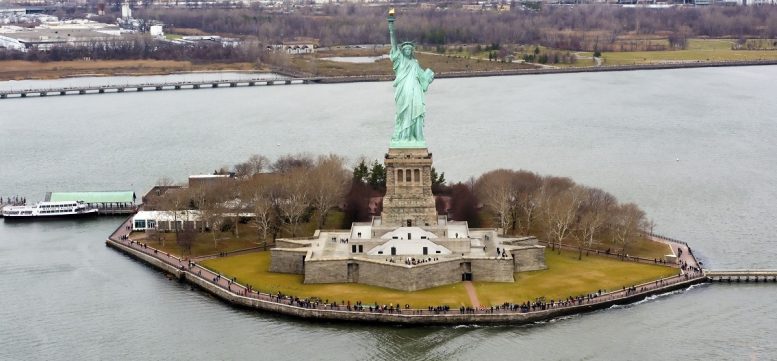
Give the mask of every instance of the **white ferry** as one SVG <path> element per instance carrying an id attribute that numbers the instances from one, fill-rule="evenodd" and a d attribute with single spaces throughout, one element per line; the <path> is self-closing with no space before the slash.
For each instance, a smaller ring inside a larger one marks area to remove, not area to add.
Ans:
<path id="1" fill-rule="evenodd" d="M 73 218 L 97 215 L 99 209 L 90 207 L 80 201 L 61 201 L 59 202 L 41 202 L 33 205 L 15 206 L 7 206 L 2 209 L 2 214 L 5 219 L 9 219 L 48 218 Z"/>

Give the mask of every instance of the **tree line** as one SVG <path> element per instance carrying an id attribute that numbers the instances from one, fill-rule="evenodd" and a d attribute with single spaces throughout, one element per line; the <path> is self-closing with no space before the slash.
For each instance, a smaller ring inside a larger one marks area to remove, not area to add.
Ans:
<path id="1" fill-rule="evenodd" d="M 222 167 L 213 173 L 232 175 L 222 181 L 210 182 L 173 192 L 165 197 L 160 207 L 176 215 L 193 209 L 199 211 L 203 223 L 217 245 L 216 232 L 230 231 L 239 238 L 239 223 L 246 223 L 256 231 L 255 237 L 264 244 L 283 233 L 292 237 L 301 236 L 300 225 L 314 221 L 318 229 L 324 227 L 328 214 L 335 209 L 343 210 L 344 216 L 340 224 L 329 224 L 333 227 L 349 228 L 352 222 L 369 221 L 372 214 L 380 212 L 380 207 L 370 210 L 370 202 L 385 195 L 385 169 L 381 163 L 362 160 L 351 170 L 344 158 L 336 155 L 313 156 L 297 154 L 283 156 L 271 162 L 267 157 L 256 155 L 231 167 Z M 469 222 L 470 227 L 478 228 L 486 217 L 505 234 L 538 236 L 560 252 L 562 245 L 576 245 L 581 258 L 584 248 L 593 248 L 598 241 L 619 246 L 613 252 L 626 256 L 631 245 L 653 226 L 644 213 L 635 203 L 619 203 L 614 196 L 600 189 L 577 184 L 569 178 L 539 175 L 521 170 L 496 169 L 464 183 L 446 184 L 444 173 L 433 172 L 433 191 L 437 198 L 438 213 L 446 214 L 453 220 Z M 192 235 L 184 235 L 183 240 L 190 240 Z M 170 184 L 169 179 L 159 183 Z"/>
<path id="2" fill-rule="evenodd" d="M 588 5 L 576 7 L 546 7 L 538 11 L 515 10 L 506 13 L 486 12 L 470 12 L 453 9 L 439 11 L 414 8 L 403 9 L 398 15 L 397 30 L 402 38 L 428 45 L 459 44 L 539 44 L 549 47 L 576 50 L 614 50 L 618 47 L 639 45 L 618 43 L 618 36 L 642 36 L 649 35 L 672 36 L 674 46 L 681 45 L 686 37 L 777 37 L 777 6 L 697 7 L 683 7 L 663 9 L 629 8 L 604 5 Z M 259 8 L 190 10 L 182 9 L 149 8 L 138 11 L 141 17 L 159 20 L 174 28 L 196 28 L 206 32 L 256 37 L 261 43 L 276 43 L 296 37 L 309 37 L 319 39 L 322 46 L 345 44 L 381 44 L 387 41 L 385 18 L 387 8 L 351 4 L 347 6 L 325 6 L 317 13 L 303 8 L 288 14 L 268 13 Z"/>
<path id="3" fill-rule="evenodd" d="M 239 239 L 239 225 L 245 222 L 256 231 L 255 236 L 259 242 L 266 245 L 270 236 L 274 240 L 282 231 L 293 237 L 300 235 L 300 226 L 315 215 L 318 228 L 322 227 L 330 211 L 335 208 L 339 208 L 350 183 L 351 173 L 347 167 L 344 158 L 334 155 L 327 155 L 314 158 L 306 155 L 286 155 L 272 162 L 264 156 L 254 155 L 244 162 L 239 163 L 230 169 L 226 167 L 215 171 L 216 174 L 229 173 L 231 177 L 176 190 L 165 194 L 158 208 L 169 211 L 176 217 L 183 212 L 199 210 L 203 229 L 212 235 L 214 246 L 218 243 L 216 232 L 230 232 Z"/>

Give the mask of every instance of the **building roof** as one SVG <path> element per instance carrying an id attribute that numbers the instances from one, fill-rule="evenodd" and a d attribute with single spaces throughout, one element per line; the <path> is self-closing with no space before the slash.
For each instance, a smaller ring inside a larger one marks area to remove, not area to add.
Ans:
<path id="1" fill-rule="evenodd" d="M 139 211 L 133 216 L 133 220 L 145 220 L 166 221 L 201 221 L 201 212 L 197 210 L 184 210 L 176 212 L 178 213 L 170 211 Z"/>
<path id="2" fill-rule="evenodd" d="M 135 193 L 131 191 L 99 191 L 97 192 L 52 192 L 46 200 L 53 201 L 82 201 L 86 203 L 134 203 Z"/>
<path id="3" fill-rule="evenodd" d="M 231 175 L 223 174 L 200 174 L 198 175 L 191 175 L 190 174 L 189 179 L 214 179 L 229 178 L 230 176 Z"/>

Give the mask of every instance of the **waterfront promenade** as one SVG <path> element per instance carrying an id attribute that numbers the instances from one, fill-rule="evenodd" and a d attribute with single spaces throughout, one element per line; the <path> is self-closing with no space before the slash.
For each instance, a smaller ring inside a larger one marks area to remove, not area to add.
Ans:
<path id="1" fill-rule="evenodd" d="M 407 324 L 521 324 L 537 322 L 572 314 L 587 312 L 610 307 L 614 305 L 632 303 L 650 296 L 688 287 L 705 281 L 703 274 L 694 270 L 688 271 L 678 270 L 678 275 L 638 285 L 626 285 L 621 289 L 582 295 L 571 295 L 567 299 L 534 301 L 521 304 L 509 303 L 498 305 L 474 305 L 458 308 L 449 308 L 431 304 L 424 308 L 411 308 L 399 305 L 367 304 L 356 305 L 357 300 L 349 300 L 345 303 L 324 303 L 320 300 L 296 298 L 292 295 L 270 294 L 259 292 L 237 280 L 230 279 L 187 259 L 183 259 L 132 240 L 130 236 L 129 218 L 105 241 L 107 245 L 198 287 L 232 305 L 309 319 Z"/>

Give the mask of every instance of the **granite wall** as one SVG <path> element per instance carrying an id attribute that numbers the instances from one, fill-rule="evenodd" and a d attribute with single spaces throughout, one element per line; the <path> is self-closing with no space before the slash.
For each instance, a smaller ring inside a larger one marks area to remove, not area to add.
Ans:
<path id="1" fill-rule="evenodd" d="M 304 260 L 309 250 L 303 247 L 304 248 L 275 248 L 271 249 L 271 253 L 270 272 L 284 273 L 301 274 L 305 274 L 305 264 Z"/>
<path id="2" fill-rule="evenodd" d="M 497 282 L 514 282 L 514 261 L 509 258 L 501 258 L 495 259 L 470 259 L 471 266 L 472 280 L 474 281 Z"/>
<path id="3" fill-rule="evenodd" d="M 515 272 L 521 272 L 547 269 L 545 262 L 545 246 L 529 246 L 510 250 L 510 252 L 513 256 Z"/>

